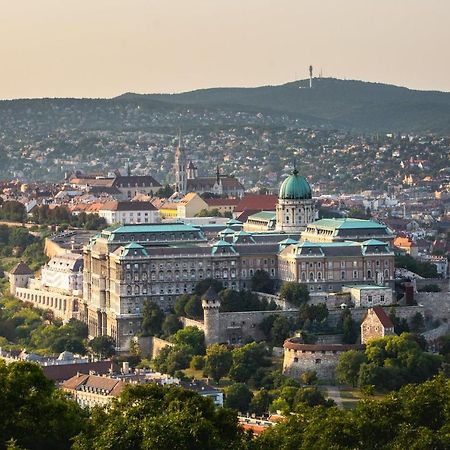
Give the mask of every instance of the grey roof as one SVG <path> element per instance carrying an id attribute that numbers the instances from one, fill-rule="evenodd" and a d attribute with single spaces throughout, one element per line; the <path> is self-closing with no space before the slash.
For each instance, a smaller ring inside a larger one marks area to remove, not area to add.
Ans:
<path id="1" fill-rule="evenodd" d="M 213 287 L 211 285 L 204 294 L 203 293 L 202 300 L 211 301 L 220 301 L 220 299 L 217 293 Z"/>

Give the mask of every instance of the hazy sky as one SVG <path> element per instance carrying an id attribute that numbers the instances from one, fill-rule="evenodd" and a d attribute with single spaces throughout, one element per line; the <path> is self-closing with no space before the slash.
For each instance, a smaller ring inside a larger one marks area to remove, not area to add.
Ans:
<path id="1" fill-rule="evenodd" d="M 129 91 L 146 93 L 155 92 L 174 92 L 214 86 L 252 86 L 282 83 L 307 76 L 308 65 L 312 64 L 317 74 L 321 67 L 324 76 L 385 82 L 421 89 L 450 90 L 450 0 L 121 0 L 0 0 L 0 98 L 75 96 L 80 97 L 110 97 Z"/>

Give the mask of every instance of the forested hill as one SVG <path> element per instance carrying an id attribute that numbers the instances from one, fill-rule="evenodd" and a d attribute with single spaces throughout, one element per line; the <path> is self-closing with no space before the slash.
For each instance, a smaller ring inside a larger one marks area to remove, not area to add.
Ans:
<path id="1" fill-rule="evenodd" d="M 329 78 L 313 79 L 313 88 L 309 90 L 308 79 L 277 86 L 267 86 L 252 88 L 216 88 L 199 90 L 177 94 L 137 94 L 127 93 L 117 98 L 121 100 L 148 100 L 179 105 L 202 107 L 235 111 L 244 110 L 258 111 L 262 113 L 281 113 L 297 116 L 308 125 L 325 126 L 340 129 L 369 132 L 386 131 L 413 131 L 422 133 L 433 132 L 446 134 L 450 132 L 450 92 L 420 91 L 385 84 Z"/>

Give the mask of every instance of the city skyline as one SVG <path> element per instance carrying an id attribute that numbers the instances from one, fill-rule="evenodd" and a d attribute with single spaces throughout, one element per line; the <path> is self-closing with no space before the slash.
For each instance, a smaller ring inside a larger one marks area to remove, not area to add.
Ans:
<path id="1" fill-rule="evenodd" d="M 288 0 L 277 2 L 268 0 L 222 1 L 193 0 L 188 2 L 177 0 L 166 2 L 135 0 L 129 2 L 98 0 L 94 3 L 50 0 L 9 2 L 1 0 L 2 14 L 0 21 L 0 56 L 3 68 L 0 78 L 0 99 L 55 97 L 113 97 L 129 91 L 142 93 L 179 92 L 212 87 L 274 85 L 308 77 L 309 64 L 313 65 L 315 77 L 322 71 L 324 77 L 355 79 L 399 85 L 414 89 L 450 91 L 449 60 L 446 46 L 450 39 L 450 30 L 446 24 L 450 16 L 450 5 L 434 0 L 426 3 L 415 0 L 392 2 L 380 1 L 375 4 L 362 4 L 355 0 L 340 2 L 325 0 L 317 4 Z"/>

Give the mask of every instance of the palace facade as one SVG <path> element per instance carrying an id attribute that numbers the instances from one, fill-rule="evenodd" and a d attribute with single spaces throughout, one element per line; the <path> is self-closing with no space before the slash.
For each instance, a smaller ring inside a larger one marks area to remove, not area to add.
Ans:
<path id="1" fill-rule="evenodd" d="M 250 288 L 253 275 L 258 270 L 264 270 L 277 282 L 293 281 L 305 283 L 312 292 L 333 292 L 351 284 L 374 284 L 389 285 L 393 283 L 394 271 L 394 255 L 388 243 L 376 240 L 343 242 L 312 242 L 301 240 L 301 234 L 307 226 L 305 220 L 315 217 L 314 204 L 308 192 L 309 186 L 304 178 L 299 185 L 298 174 L 295 170 L 284 182 L 276 213 L 277 221 L 274 230 L 261 232 L 244 231 L 242 222 L 232 220 L 212 232 L 209 225 L 192 225 L 184 223 L 146 224 L 125 225 L 103 231 L 84 248 L 83 301 L 82 316 L 88 324 L 90 337 L 108 334 L 115 339 L 118 351 L 127 351 L 132 337 L 140 331 L 144 301 L 151 300 L 157 302 L 163 309 L 168 309 L 179 295 L 193 292 L 197 283 L 203 279 L 213 278 L 222 282 L 225 287 L 238 290 Z M 290 183 L 301 188 L 298 192 L 290 187 Z M 285 199 L 287 190 L 290 198 Z M 357 229 L 353 236 L 359 236 Z"/>

